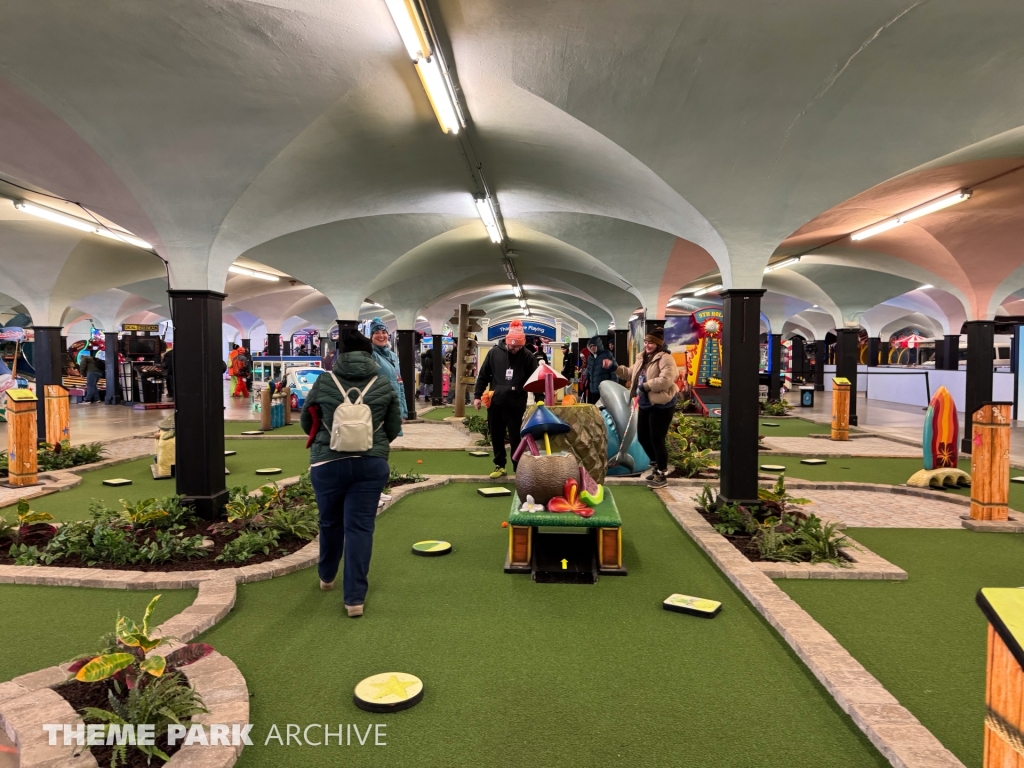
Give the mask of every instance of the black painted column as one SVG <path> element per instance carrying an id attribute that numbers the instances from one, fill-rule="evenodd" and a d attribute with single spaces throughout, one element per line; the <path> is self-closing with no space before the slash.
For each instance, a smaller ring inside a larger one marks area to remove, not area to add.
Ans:
<path id="1" fill-rule="evenodd" d="M 959 356 L 960 334 L 954 335 L 945 335 L 940 343 L 942 346 L 943 352 L 944 370 L 958 370 L 959 366 Z"/>
<path id="2" fill-rule="evenodd" d="M 993 401 L 993 389 L 994 321 L 969 321 L 965 324 L 967 332 L 966 385 L 964 411 L 965 424 L 961 446 L 962 452 L 972 453 L 972 417 L 975 411 L 985 403 Z"/>
<path id="3" fill-rule="evenodd" d="M 399 364 L 409 417 L 411 419 L 416 418 L 415 379 L 415 348 L 416 330 L 398 330 L 396 334 L 396 345 Z"/>
<path id="4" fill-rule="evenodd" d="M 281 341 L 279 333 L 267 333 L 267 356 L 277 356 L 281 355 Z"/>
<path id="5" fill-rule="evenodd" d="M 825 362 L 827 357 L 826 344 L 825 340 L 816 340 L 815 343 L 816 350 L 814 376 L 814 381 L 815 391 L 825 391 L 824 381 L 825 369 L 824 371 Z"/>
<path id="6" fill-rule="evenodd" d="M 848 379 L 851 383 L 850 396 L 850 426 L 856 426 L 858 422 L 856 413 L 857 379 L 857 368 L 859 361 L 859 328 L 843 328 L 837 330 L 836 357 L 836 370 L 835 377 Z"/>
<path id="7" fill-rule="evenodd" d="M 770 362 L 769 386 L 768 397 L 769 401 L 777 401 L 781 399 L 781 385 L 782 381 L 781 360 L 781 337 L 777 334 L 767 334 L 768 353 Z"/>
<path id="8" fill-rule="evenodd" d="M 722 434 L 720 500 L 727 502 L 756 503 L 757 495 L 759 407 L 758 396 L 760 344 L 760 299 L 765 289 L 737 290 L 722 291 L 724 324 L 722 342 Z"/>
<path id="9" fill-rule="evenodd" d="M 251 339 L 247 338 L 241 338 L 241 346 L 246 350 L 247 354 L 251 357 Z"/>
<path id="10" fill-rule="evenodd" d="M 629 348 L 628 329 L 624 330 L 615 329 L 613 333 L 614 343 L 614 355 L 616 363 L 620 365 L 629 365 Z"/>
<path id="11" fill-rule="evenodd" d="M 438 334 L 432 335 L 432 378 L 433 382 L 432 389 L 431 404 L 435 406 L 440 406 L 444 404 L 443 383 L 443 372 L 444 368 L 443 353 L 443 336 Z"/>
<path id="12" fill-rule="evenodd" d="M 880 337 L 868 337 L 867 360 L 867 365 L 870 367 L 876 367 L 881 364 L 880 358 L 881 346 L 881 342 Z"/>
<path id="13" fill-rule="evenodd" d="M 225 294 L 206 290 L 169 290 L 175 333 L 175 367 L 176 489 L 205 519 L 214 519 L 221 516 L 228 494 L 225 483 L 224 432 L 223 360 L 220 351 L 222 340 L 222 308 Z"/>
<path id="14" fill-rule="evenodd" d="M 341 320 L 337 320 L 338 330 L 337 351 L 340 353 L 344 352 L 342 340 L 342 333 L 345 329 L 358 327 L 358 320 Z"/>
<path id="15" fill-rule="evenodd" d="M 291 340 L 282 340 L 281 345 L 282 349 L 281 354 L 285 356 L 288 356 L 292 354 L 291 347 Z"/>
<path id="16" fill-rule="evenodd" d="M 60 326 L 34 326 L 33 363 L 36 374 L 37 417 L 37 432 L 39 440 L 45 440 L 46 434 L 45 407 L 45 385 L 60 384 L 62 379 Z"/>
<path id="17" fill-rule="evenodd" d="M 105 356 L 105 365 L 104 378 L 106 382 L 106 386 L 104 402 L 108 405 L 116 405 L 122 402 L 119 374 L 120 370 L 118 359 L 120 345 L 119 334 L 115 332 L 105 332 L 104 336 Z"/>

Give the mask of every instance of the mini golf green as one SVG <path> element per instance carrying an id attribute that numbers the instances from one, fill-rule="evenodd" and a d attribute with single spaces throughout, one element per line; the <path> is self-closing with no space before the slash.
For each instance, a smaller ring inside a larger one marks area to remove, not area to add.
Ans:
<path id="1" fill-rule="evenodd" d="M 0 649 L 0 682 L 69 660 L 76 656 L 97 650 L 101 636 L 114 631 L 119 612 L 140 622 L 149 601 L 158 592 L 0 584 Z M 187 608 L 195 598 L 197 590 L 163 590 L 154 612 L 154 626 Z"/>
<path id="2" fill-rule="evenodd" d="M 986 621 L 973 599 L 980 587 L 1019 587 L 1024 585 L 1021 563 L 1024 559 L 1024 536 L 1012 534 L 984 534 L 953 530 L 856 528 L 848 531 L 855 540 L 909 572 L 906 582 L 843 580 L 780 580 L 775 582 L 822 624 L 859 661 L 950 750 L 969 767 L 982 766 L 986 648 Z"/>
<path id="3" fill-rule="evenodd" d="M 490 455 L 482 457 L 474 457 L 464 450 L 457 451 L 391 451 L 388 463 L 399 472 L 414 472 L 422 474 L 450 474 L 487 475 L 495 469 Z M 510 462 L 507 467 L 510 473 L 512 469 Z"/>
<path id="4" fill-rule="evenodd" d="M 759 434 L 768 437 L 807 437 L 813 434 L 830 434 L 830 426 L 826 424 L 819 424 L 800 418 L 785 418 L 764 416 L 759 419 Z M 765 426 L 766 423 L 779 425 L 777 426 Z M 851 428 L 851 432 L 857 431 Z"/>
<path id="5" fill-rule="evenodd" d="M 225 435 L 239 435 L 245 431 L 261 430 L 260 421 L 255 421 L 233 422 L 225 422 Z M 304 434 L 298 422 L 298 414 L 293 414 L 293 423 L 289 425 L 266 431 L 265 435 L 304 435 Z"/>
<path id="6" fill-rule="evenodd" d="M 134 461 L 102 469 L 82 473 L 82 483 L 69 491 L 44 496 L 30 501 L 33 510 L 48 512 L 61 521 L 86 518 L 92 500 L 102 500 L 109 506 L 119 508 L 118 499 L 133 501 L 176 495 L 175 479 L 153 480 L 150 468 L 152 458 L 145 457 Z M 246 486 L 252 490 L 268 483 L 268 478 L 255 475 L 255 469 L 271 466 L 283 468 L 282 475 L 269 478 L 270 481 L 300 474 L 308 470 L 309 454 L 302 441 L 284 440 L 233 440 L 228 446 L 238 454 L 225 457 L 225 466 L 232 472 L 226 479 L 227 487 Z M 103 486 L 101 481 L 113 477 L 132 479 L 132 485 L 116 488 Z M 12 506 L 0 510 L 11 519 Z"/>
<path id="7" fill-rule="evenodd" d="M 419 418 L 426 420 L 442 421 L 443 419 L 454 416 L 454 408 L 449 406 L 444 406 L 442 407 L 438 407 L 422 415 L 418 414 Z"/>
<path id="8" fill-rule="evenodd" d="M 340 748 L 264 745 L 270 724 L 349 723 L 360 726 L 386 721 L 387 748 L 345 746 L 344 761 L 354 765 L 590 766 L 595 765 L 780 766 L 883 766 L 887 763 L 770 628 L 685 535 L 647 488 L 615 488 L 624 524 L 624 553 L 629 576 L 601 578 L 596 585 L 535 584 L 529 577 L 502 573 L 508 530 L 501 528 L 509 499 L 481 500 L 474 484 L 459 483 L 403 498 L 378 519 L 366 615 L 357 621 L 344 617 L 342 589 L 321 593 L 313 568 L 270 581 L 241 586 L 234 611 L 201 638 L 236 662 L 250 686 L 255 745 L 244 750 L 238 766 L 337 766 Z M 352 687 L 366 676 L 396 669 L 421 677 L 428 693 L 416 708 L 385 718 L 360 711 L 352 702 Z M 711 620 L 664 611 L 661 602 L 675 591 L 723 601 L 722 613 Z M 428 538 L 452 541 L 455 550 L 445 558 L 424 558 L 410 554 L 410 542 Z"/>

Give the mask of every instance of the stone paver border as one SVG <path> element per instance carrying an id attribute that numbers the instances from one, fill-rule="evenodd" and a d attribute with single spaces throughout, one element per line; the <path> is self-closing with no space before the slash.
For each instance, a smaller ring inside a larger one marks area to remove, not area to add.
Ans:
<path id="1" fill-rule="evenodd" d="M 679 524 L 763 617 L 774 627 L 841 707 L 895 768 L 962 768 L 963 764 L 948 750 L 905 708 L 829 633 L 758 568 L 717 533 L 690 504 L 677 503 L 667 491 L 656 492 Z"/>
<path id="2" fill-rule="evenodd" d="M 18 749 L 21 768 L 95 767 L 98 763 L 88 750 L 75 755 L 75 746 L 49 745 L 42 723 L 75 723 L 77 715 L 68 703 L 51 689 L 68 680 L 67 663 L 22 675 L 0 685 L 0 724 Z M 209 713 L 196 718 L 199 724 L 219 723 L 244 725 L 249 722 L 249 692 L 243 675 L 229 658 L 216 652 L 181 671 L 202 697 Z M 225 575 L 203 580 L 198 585 L 198 594 L 192 605 L 159 626 L 153 634 L 174 639 L 154 652 L 166 655 L 219 622 L 234 606 L 237 588 L 235 579 Z M 182 768 L 195 766 L 228 768 L 234 764 L 242 747 L 204 746 L 193 745 L 180 749 L 166 765 L 172 768 Z"/>

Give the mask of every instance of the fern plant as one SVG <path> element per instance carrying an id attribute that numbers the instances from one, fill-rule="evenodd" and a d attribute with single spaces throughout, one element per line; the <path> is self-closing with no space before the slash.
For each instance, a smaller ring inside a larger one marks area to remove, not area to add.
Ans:
<path id="1" fill-rule="evenodd" d="M 815 515 L 810 515 L 796 531 L 800 541 L 799 550 L 808 557 L 811 563 L 829 563 L 841 567 L 849 567 L 850 563 L 842 554 L 842 550 L 851 546 L 849 539 L 843 534 L 838 531 L 835 523 L 823 524 L 820 518 Z"/>

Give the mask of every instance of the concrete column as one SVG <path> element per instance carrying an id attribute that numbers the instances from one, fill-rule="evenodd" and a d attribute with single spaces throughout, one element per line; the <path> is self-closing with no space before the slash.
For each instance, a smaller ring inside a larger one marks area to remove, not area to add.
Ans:
<path id="1" fill-rule="evenodd" d="M 720 502 L 757 503 L 759 405 L 758 400 L 759 371 L 760 299 L 765 289 L 734 289 L 722 292 L 724 325 L 722 343 L 722 437 Z"/>
<path id="2" fill-rule="evenodd" d="M 779 334 L 767 334 L 768 354 L 770 363 L 768 399 L 771 401 L 777 401 L 781 399 L 781 389 L 782 377 L 781 338 Z"/>
<path id="3" fill-rule="evenodd" d="M 291 345 L 291 340 L 282 340 L 281 343 L 282 350 L 281 355 L 288 356 L 292 354 Z"/>
<path id="4" fill-rule="evenodd" d="M 443 383 L 444 360 L 443 359 L 443 335 L 437 334 L 432 335 L 432 380 L 433 378 L 431 405 L 440 406 L 444 404 Z"/>
<path id="5" fill-rule="evenodd" d="M 415 381 L 415 346 L 416 330 L 398 330 L 396 334 L 396 344 L 403 387 L 410 419 L 416 418 Z"/>
<path id="6" fill-rule="evenodd" d="M 972 453 L 972 417 L 974 412 L 984 404 L 993 400 L 993 389 L 994 321 L 967 321 L 967 337 L 966 385 L 964 411 L 965 425 L 961 447 L 962 452 Z"/>
<path id="7" fill-rule="evenodd" d="M 61 384 L 62 375 L 61 356 L 61 326 L 34 326 L 33 361 L 36 374 L 37 417 L 37 434 L 39 440 L 46 440 L 45 402 L 45 385 Z"/>
<path id="8" fill-rule="evenodd" d="M 228 495 L 225 485 L 224 433 L 224 405 L 222 375 L 222 358 L 220 354 L 224 294 L 206 290 L 168 290 L 175 326 L 175 369 L 176 489 L 206 520 L 220 517 Z"/>
<path id="9" fill-rule="evenodd" d="M 267 352 L 267 356 L 277 356 L 281 355 L 281 333 L 267 333 L 267 343 L 268 341 Z"/>
<path id="10" fill-rule="evenodd" d="M 807 370 L 807 366 L 806 353 L 804 345 L 804 340 L 800 337 L 793 337 L 791 340 L 791 354 L 793 378 L 795 385 L 798 378 L 806 382 Z"/>
<path id="11" fill-rule="evenodd" d="M 247 354 L 251 357 L 251 339 L 247 338 L 241 338 L 241 346 L 245 349 Z"/>
<path id="12" fill-rule="evenodd" d="M 936 355 L 937 361 L 936 368 L 940 369 L 938 363 L 939 354 L 938 353 L 940 348 L 942 351 L 942 359 L 943 363 L 942 370 L 958 370 L 959 364 L 960 335 L 944 335 L 943 339 L 936 344 Z"/>
<path id="13" fill-rule="evenodd" d="M 850 397 L 850 426 L 856 426 L 858 422 L 856 413 L 857 397 L 857 367 L 859 360 L 859 328 L 842 328 L 837 330 L 836 361 L 836 378 L 847 378 L 851 382 Z"/>
<path id="14" fill-rule="evenodd" d="M 105 371 L 104 376 L 107 385 L 104 402 L 108 405 L 115 405 L 121 403 L 123 399 L 120 388 L 118 356 L 119 350 L 119 340 L 117 332 L 106 332 L 104 337 L 105 341 Z"/>
<path id="15" fill-rule="evenodd" d="M 824 368 L 827 357 L 827 346 L 824 339 L 815 340 L 816 350 L 816 355 L 814 375 L 814 381 L 815 391 L 824 391 Z"/>
<path id="16" fill-rule="evenodd" d="M 617 329 L 613 331 L 614 347 L 614 354 L 615 360 L 618 365 L 629 365 L 629 350 L 628 329 L 622 330 Z"/>
<path id="17" fill-rule="evenodd" d="M 867 356 L 867 365 L 870 367 L 876 367 L 881 364 L 880 358 L 881 348 L 881 341 L 880 337 L 869 337 L 868 341 Z"/>

